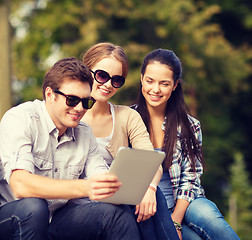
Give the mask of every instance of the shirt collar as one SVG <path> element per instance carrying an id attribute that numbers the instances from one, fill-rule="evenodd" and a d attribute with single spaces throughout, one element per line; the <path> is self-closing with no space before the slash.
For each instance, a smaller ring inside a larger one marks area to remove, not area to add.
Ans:
<path id="1" fill-rule="evenodd" d="M 43 115 L 45 118 L 45 119 L 47 126 L 49 134 L 53 132 L 53 131 L 57 129 L 47 110 L 45 105 L 45 101 L 43 99 L 42 105 L 42 109 Z"/>
<path id="2" fill-rule="evenodd" d="M 55 125 L 48 112 L 46 108 L 45 102 L 43 99 L 42 106 L 42 111 L 45 118 L 45 119 L 48 129 L 49 134 L 54 133 L 52 132 L 57 131 L 58 134 L 58 130 Z M 74 141 L 76 140 L 75 135 L 74 128 L 68 128 L 65 133 L 64 133 L 62 137 L 65 135 L 64 139 L 69 141 L 73 139 Z"/>

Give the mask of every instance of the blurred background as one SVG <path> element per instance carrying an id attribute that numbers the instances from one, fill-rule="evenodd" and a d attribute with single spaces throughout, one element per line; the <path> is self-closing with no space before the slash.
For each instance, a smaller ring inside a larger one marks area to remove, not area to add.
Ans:
<path id="1" fill-rule="evenodd" d="M 216 203 L 227 220 L 243 240 L 252 239 L 252 121 L 252 1 L 248 0 L 175 0 L 56 0 L 0 0 L 0 118 L 10 107 L 29 100 L 42 99 L 41 86 L 46 71 L 60 58 L 72 56 L 80 58 L 84 51 L 97 42 L 108 41 L 123 47 L 129 59 L 130 69 L 125 85 L 113 99 L 113 103 L 130 105 L 136 99 L 140 76 L 140 66 L 143 59 L 146 54 L 156 48 L 165 48 L 173 50 L 183 63 L 183 85 L 187 103 L 192 114 L 201 121 L 203 134 L 203 144 L 206 163 L 206 167 L 202 181 L 207 197 Z"/>

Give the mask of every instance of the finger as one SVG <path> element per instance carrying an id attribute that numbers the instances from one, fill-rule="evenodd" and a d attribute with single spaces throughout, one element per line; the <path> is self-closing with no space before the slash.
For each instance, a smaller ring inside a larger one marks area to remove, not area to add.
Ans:
<path id="1" fill-rule="evenodd" d="M 153 207 L 153 216 L 157 211 L 157 204 L 155 203 Z"/>
<path id="2" fill-rule="evenodd" d="M 137 222 L 141 222 L 143 220 L 144 212 L 144 208 L 145 207 L 141 206 L 140 207 L 138 215 Z"/>
<path id="3" fill-rule="evenodd" d="M 95 195 L 101 195 L 114 193 L 119 190 L 119 187 L 103 187 L 101 188 L 97 188 L 91 189 L 92 194 Z"/>
<path id="4" fill-rule="evenodd" d="M 150 204 L 149 209 L 149 213 L 152 217 L 156 212 L 156 204 L 154 203 L 152 204 Z"/>
<path id="5" fill-rule="evenodd" d="M 123 183 L 116 181 L 118 182 L 101 182 L 93 180 L 91 183 L 91 188 L 93 189 L 114 188 L 119 188 L 122 184 Z"/>
<path id="6" fill-rule="evenodd" d="M 91 178 L 92 179 L 98 182 L 114 182 L 118 181 L 118 178 L 114 175 L 106 173 L 104 174 L 100 174 L 96 175 Z"/>
<path id="7" fill-rule="evenodd" d="M 149 203 L 145 205 L 145 208 L 144 215 L 142 220 L 144 221 L 148 219 L 152 216 L 152 211 L 153 213 L 152 208 L 152 204 L 149 204 Z"/>
<path id="8" fill-rule="evenodd" d="M 136 208 L 135 213 L 136 216 L 139 212 L 139 210 L 140 206 L 138 205 L 136 205 L 135 210 Z"/>
<path id="9" fill-rule="evenodd" d="M 110 194 L 105 194 L 95 195 L 91 195 L 93 196 L 89 198 L 92 200 L 95 200 L 96 201 L 100 200 L 113 196 L 114 193 L 108 193 Z"/>

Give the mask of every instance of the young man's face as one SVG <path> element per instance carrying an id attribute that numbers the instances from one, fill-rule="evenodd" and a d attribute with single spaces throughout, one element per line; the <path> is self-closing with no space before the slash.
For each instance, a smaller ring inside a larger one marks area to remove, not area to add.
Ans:
<path id="1" fill-rule="evenodd" d="M 77 127 L 79 122 L 86 112 L 87 110 L 83 108 L 81 100 L 75 107 L 69 107 L 66 103 L 66 97 L 62 95 L 56 93 L 49 87 L 45 90 L 46 100 L 46 106 L 49 113 L 54 123 L 59 131 L 59 137 L 65 132 L 67 128 L 72 127 Z M 65 80 L 61 86 L 59 91 L 66 95 L 72 95 L 77 97 L 82 98 L 90 97 L 91 91 L 90 86 L 88 82 L 83 82 L 76 80 Z"/>

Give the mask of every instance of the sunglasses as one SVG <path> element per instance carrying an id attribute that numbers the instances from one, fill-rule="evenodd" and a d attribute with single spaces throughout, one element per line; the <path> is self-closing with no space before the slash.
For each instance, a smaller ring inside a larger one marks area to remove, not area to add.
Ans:
<path id="1" fill-rule="evenodd" d="M 66 105 L 70 107 L 75 107 L 81 100 L 82 104 L 82 105 L 84 109 L 88 109 L 92 108 L 92 107 L 96 101 L 93 97 L 81 98 L 78 97 L 73 95 L 67 95 L 62 92 L 58 90 L 53 90 L 54 92 L 63 96 L 66 97 Z"/>
<path id="2" fill-rule="evenodd" d="M 110 76 L 106 71 L 102 70 L 96 70 L 95 72 L 91 70 L 90 70 L 94 75 L 95 80 L 99 83 L 102 84 L 106 83 L 107 82 L 111 79 L 111 83 L 114 88 L 119 88 L 123 86 L 125 82 L 125 78 L 123 76 L 117 75 L 110 77 Z"/>

